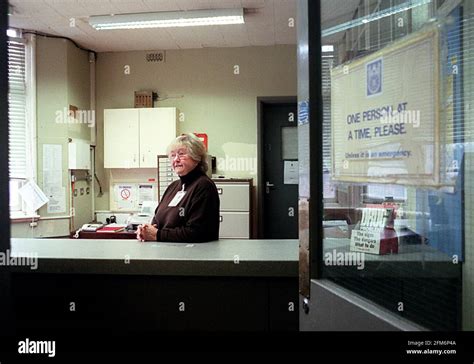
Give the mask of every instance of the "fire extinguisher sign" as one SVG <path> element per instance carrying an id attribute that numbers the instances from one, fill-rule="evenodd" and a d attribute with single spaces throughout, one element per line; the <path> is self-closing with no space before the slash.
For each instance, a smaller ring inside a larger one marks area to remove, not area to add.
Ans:
<path id="1" fill-rule="evenodd" d="M 205 146 L 207 152 L 208 150 L 208 138 L 207 134 L 203 133 L 194 133 L 203 143 Z"/>

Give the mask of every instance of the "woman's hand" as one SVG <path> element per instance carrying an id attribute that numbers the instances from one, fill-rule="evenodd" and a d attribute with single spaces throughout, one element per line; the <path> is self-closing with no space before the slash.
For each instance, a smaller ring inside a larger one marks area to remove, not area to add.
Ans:
<path id="1" fill-rule="evenodd" d="M 156 241 L 158 228 L 157 230 L 157 225 L 145 224 L 143 225 L 139 225 L 137 229 L 137 240 L 142 241 L 140 242 L 147 241 Z"/>

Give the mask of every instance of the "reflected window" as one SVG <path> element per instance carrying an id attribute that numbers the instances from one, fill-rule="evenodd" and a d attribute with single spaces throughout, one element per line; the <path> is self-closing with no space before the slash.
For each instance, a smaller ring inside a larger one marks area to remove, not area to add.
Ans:
<path id="1" fill-rule="evenodd" d="M 469 178 L 473 161 L 470 115 L 466 108 L 472 101 L 471 82 L 474 70 L 472 45 L 466 41 L 471 35 L 474 18 L 474 3 L 463 0 L 457 7 L 449 8 L 441 1 L 408 2 L 383 0 L 370 0 L 361 3 L 340 18 L 340 23 L 323 29 L 322 44 L 333 44 L 333 52 L 322 52 L 323 100 L 323 147 L 324 205 L 323 276 L 384 307 L 403 318 L 434 330 L 472 330 L 474 326 L 473 302 L 474 292 L 474 265 L 468 258 L 474 251 L 469 220 L 471 199 Z M 331 195 L 328 186 L 335 191 Z"/>

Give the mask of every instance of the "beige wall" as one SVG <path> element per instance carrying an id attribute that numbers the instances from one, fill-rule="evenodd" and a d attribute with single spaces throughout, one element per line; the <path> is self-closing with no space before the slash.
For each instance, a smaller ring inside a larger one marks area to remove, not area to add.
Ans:
<path id="1" fill-rule="evenodd" d="M 68 138 L 78 138 L 90 140 L 90 127 L 86 124 L 73 124 L 64 122 L 64 110 L 68 108 L 70 104 L 76 106 L 80 109 L 89 109 L 90 97 L 89 65 L 87 52 L 80 50 L 68 41 L 63 39 L 47 38 L 38 36 L 36 51 L 37 135 L 37 184 L 43 189 L 43 144 L 58 144 L 62 146 L 62 186 L 66 190 L 66 212 L 55 214 L 48 214 L 46 205 L 39 210 L 40 217 L 52 220 L 40 220 L 37 227 L 31 228 L 28 223 L 12 223 L 12 237 L 34 237 L 63 236 L 69 234 L 70 222 L 70 202 L 68 164 Z M 75 218 L 75 225 L 89 222 L 92 218 L 92 194 L 87 197 L 75 199 L 76 214 Z M 76 184 L 76 188 L 87 187 L 86 181 L 81 181 Z"/>
<path id="2" fill-rule="evenodd" d="M 89 75 L 90 69 L 88 53 L 79 49 L 70 42 L 67 42 L 67 73 L 66 86 L 67 90 L 68 104 L 76 106 L 81 110 L 90 110 L 90 79 Z M 90 140 L 90 126 L 84 123 L 77 123 L 75 124 L 68 124 L 68 137 L 74 138 L 78 138 L 86 140 Z"/>
<path id="3" fill-rule="evenodd" d="M 176 106 L 185 117 L 178 125 L 178 132 L 206 132 L 209 137 L 209 152 L 219 158 L 229 158 L 246 159 L 239 170 L 228 170 L 220 163 L 218 173 L 233 177 L 241 176 L 255 178 L 257 147 L 257 108 L 256 97 L 261 96 L 279 96 L 296 95 L 296 46 L 278 46 L 273 47 L 260 47 L 167 51 L 165 64 L 146 63 L 145 52 L 100 53 L 97 62 L 97 109 L 93 120 L 98 127 L 96 167 L 105 195 L 96 198 L 96 210 L 109 210 L 109 173 L 103 169 L 103 108 L 118 108 L 133 107 L 134 91 L 148 89 L 156 90 L 164 100 L 154 106 Z M 52 220 L 39 221 L 38 227 L 31 228 L 28 223 L 17 223 L 12 225 L 12 236 L 44 237 L 66 235 L 70 228 L 68 216 L 70 212 L 69 176 L 67 166 L 68 152 L 68 138 L 90 139 L 90 124 L 57 123 L 57 114 L 72 105 L 84 110 L 90 109 L 90 87 L 88 54 L 66 40 L 37 37 L 37 83 L 38 185 L 43 188 L 43 144 L 61 144 L 63 152 L 62 165 L 62 185 L 66 191 L 66 212 L 61 214 L 48 214 L 46 207 L 40 208 L 40 215 Z M 75 219 L 74 228 L 93 219 L 91 195 L 74 199 Z M 79 189 L 91 186 L 86 181 L 78 181 L 75 187 Z M 130 75 L 124 74 L 124 65 L 130 66 Z M 155 170 L 141 171 L 146 174 L 154 174 Z M 235 65 L 239 66 L 239 74 L 234 74 Z"/>
<path id="4" fill-rule="evenodd" d="M 109 210 L 109 175 L 103 167 L 103 110 L 109 108 L 121 108 L 134 107 L 134 91 L 145 90 L 155 90 L 166 100 L 155 102 L 155 106 L 168 106 L 177 107 L 184 116 L 184 121 L 178 123 L 178 132 L 200 132 L 207 133 L 209 138 L 209 153 L 219 158 L 239 158 L 234 165 L 244 166 L 238 170 L 232 170 L 231 160 L 226 164 L 218 164 L 221 168 L 217 173 L 232 177 L 256 177 L 252 162 L 256 162 L 257 150 L 257 96 L 281 96 L 296 95 L 296 46 L 274 46 L 270 47 L 218 48 L 166 51 L 166 63 L 146 62 L 145 56 L 146 52 L 127 52 L 99 53 L 97 61 L 97 123 L 98 127 L 97 148 L 97 174 L 100 178 L 105 194 L 96 200 L 96 210 Z M 126 65 L 130 67 L 130 74 L 124 73 Z M 240 74 L 234 74 L 235 66 L 238 66 Z"/>

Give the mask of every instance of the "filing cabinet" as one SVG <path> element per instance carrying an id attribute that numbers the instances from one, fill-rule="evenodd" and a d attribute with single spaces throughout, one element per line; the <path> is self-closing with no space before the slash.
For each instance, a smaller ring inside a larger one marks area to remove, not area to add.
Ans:
<path id="1" fill-rule="evenodd" d="M 157 155 L 158 161 L 158 190 L 159 202 L 167 188 L 173 181 L 180 179 L 174 172 L 172 168 L 171 163 L 167 155 Z M 211 169 L 210 169 L 212 157 L 209 154 L 208 156 L 209 171 L 208 169 L 207 174 L 211 178 Z"/>
<path id="2" fill-rule="evenodd" d="M 173 171 L 172 166 L 171 168 L 171 163 L 167 155 L 158 155 L 158 192 L 159 202 L 162 198 L 166 189 L 171 183 L 179 178 Z"/>
<path id="3" fill-rule="evenodd" d="M 251 195 L 252 179 L 214 179 L 218 192 L 220 200 L 220 238 L 250 239 L 251 219 Z"/>

